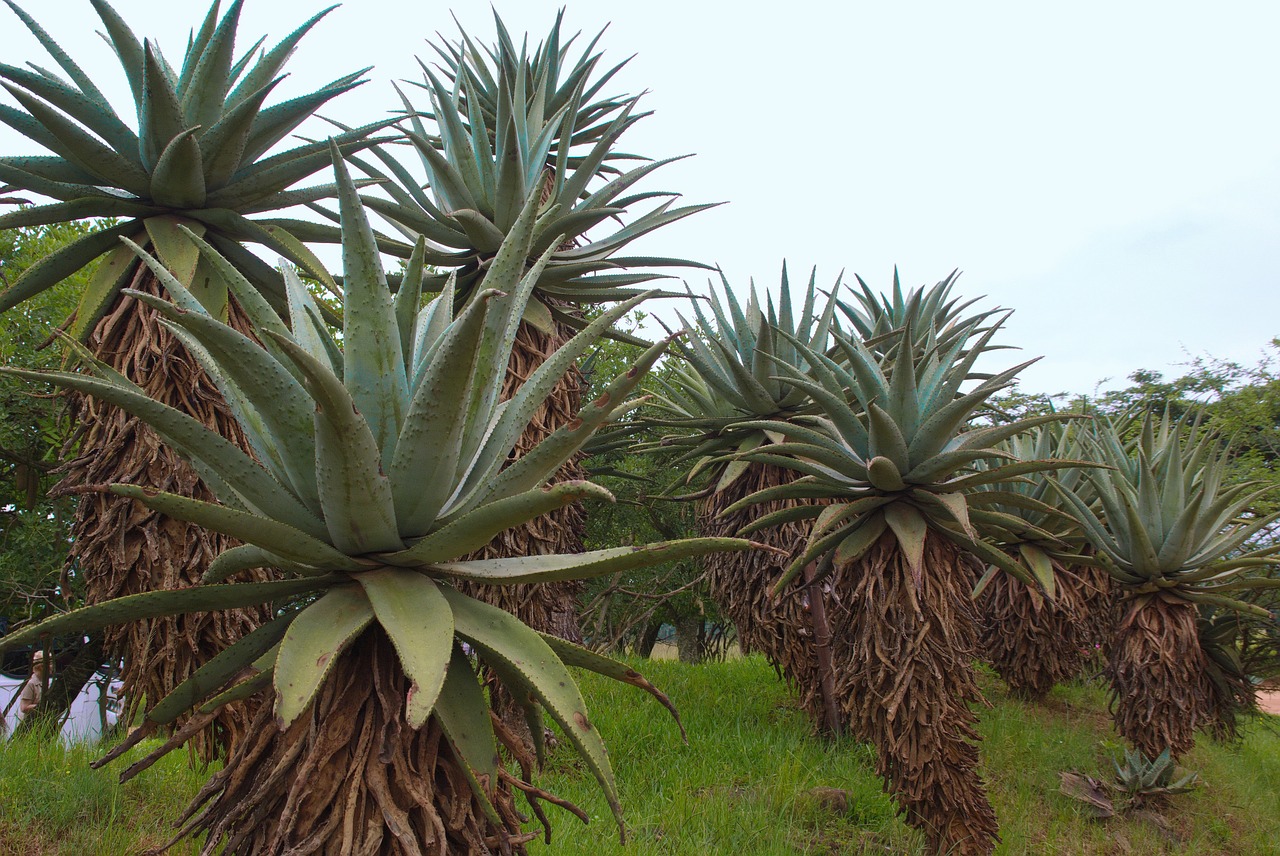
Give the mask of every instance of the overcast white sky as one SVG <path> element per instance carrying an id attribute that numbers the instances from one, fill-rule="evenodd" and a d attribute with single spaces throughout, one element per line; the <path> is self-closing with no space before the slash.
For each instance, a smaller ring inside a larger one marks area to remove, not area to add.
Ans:
<path id="1" fill-rule="evenodd" d="M 960 268 L 959 293 L 1016 309 L 1004 341 L 1046 358 L 1024 373 L 1023 390 L 1089 392 L 1104 377 L 1119 385 L 1138 367 L 1177 373 L 1176 363 L 1204 354 L 1252 362 L 1280 328 L 1280 118 L 1274 88 L 1280 77 L 1280 4 L 1273 2 L 923 2 L 715 2 L 649 0 L 631 3 L 593 2 L 568 6 L 566 28 L 590 36 L 607 23 L 605 62 L 638 54 L 617 80 L 618 92 L 650 91 L 644 102 L 655 112 L 625 136 L 628 149 L 655 157 L 694 152 L 697 156 L 651 175 L 649 188 L 681 191 L 687 201 L 730 203 L 660 231 L 644 251 L 717 263 L 744 290 L 749 277 L 775 288 L 784 257 L 797 279 L 817 264 L 820 282 L 831 283 L 842 268 L 886 289 L 896 263 L 907 285 L 931 283 Z M 278 97 L 289 96 L 370 64 L 372 83 L 333 102 L 328 114 L 350 123 L 370 121 L 396 105 L 389 80 L 419 76 L 413 56 L 430 57 L 426 38 L 457 35 L 450 9 L 476 38 L 492 39 L 488 0 L 437 4 L 355 0 L 332 12 L 300 46 Z M 112 54 L 92 33 L 99 25 L 87 0 L 28 0 L 23 4 L 85 67 L 101 71 L 108 94 L 126 91 Z M 176 62 L 204 3 L 119 0 L 114 4 L 140 36 L 153 36 Z M 290 0 L 247 0 L 241 31 L 243 48 L 265 33 L 273 43 L 322 6 Z M 496 3 L 510 30 L 540 39 L 554 19 L 555 3 Z M 0 9 L 4 62 L 53 64 L 7 9 Z M 0 152 L 36 153 L 0 127 Z"/>

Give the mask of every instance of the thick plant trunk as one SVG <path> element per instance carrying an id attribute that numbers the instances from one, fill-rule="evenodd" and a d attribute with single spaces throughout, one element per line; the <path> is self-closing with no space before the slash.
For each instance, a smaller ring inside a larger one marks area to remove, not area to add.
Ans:
<path id="1" fill-rule="evenodd" d="M 584 584 L 575 580 L 552 583 L 499 586 L 466 584 L 459 587 L 480 600 L 503 609 L 533 628 L 578 643 L 582 643 L 577 604 Z M 485 547 L 468 557 L 474 559 L 582 552 L 585 514 L 580 504 L 574 503 L 546 514 L 521 526 L 504 531 Z M 537 412 L 516 445 L 511 458 L 519 458 L 553 432 L 575 419 L 582 406 L 581 375 L 575 368 L 563 377 Z M 510 398 L 537 367 L 571 337 L 572 331 L 558 326 L 554 334 L 545 333 L 527 323 L 520 324 L 502 392 L 503 399 Z M 557 475 L 557 481 L 584 479 L 585 475 L 578 459 L 566 463 Z"/>
<path id="2" fill-rule="evenodd" d="M 82 493 L 73 527 L 69 566 L 84 575 L 87 604 L 147 591 L 184 588 L 197 584 L 212 558 L 239 542 L 155 512 L 132 500 L 104 492 L 111 483 L 137 484 L 207 501 L 216 499 L 191 466 L 163 443 L 144 422 L 96 399 L 72 394 L 72 411 L 84 431 L 79 456 L 65 466 L 66 474 L 52 494 Z M 97 357 L 142 387 L 151 397 L 188 414 L 243 448 L 249 446 L 212 380 L 158 320 L 157 312 L 124 295 L 95 328 L 90 344 Z M 272 617 L 268 607 L 195 614 L 135 622 L 105 629 L 103 636 L 104 649 L 124 662 L 121 676 L 130 714 L 142 703 L 155 704 L 205 661 Z M 228 706 L 207 731 L 188 744 L 204 762 L 219 756 L 242 736 L 252 714 L 241 705 Z M 131 287 L 158 296 L 164 291 L 143 266 Z M 271 578 L 265 570 L 240 574 L 239 579 L 259 581 Z M 240 329 L 248 328 L 233 305 L 230 323 Z"/>
<path id="3" fill-rule="evenodd" d="M 802 706 L 819 733 L 829 733 L 812 615 L 813 593 L 821 591 L 823 610 L 835 647 L 847 636 L 850 613 L 848 602 L 841 594 L 844 589 L 843 570 L 838 568 L 815 586 L 799 578 L 778 597 L 771 590 L 795 555 L 805 546 L 811 521 L 800 520 L 755 533 L 751 539 L 785 551 L 786 557 L 763 550 L 713 554 L 702 559 L 707 575 L 709 592 L 722 612 L 734 623 L 743 652 L 760 652 L 798 692 Z M 768 513 L 798 505 L 796 501 L 771 501 L 721 517 L 721 512 L 740 499 L 760 489 L 790 482 L 799 476 L 791 470 L 753 463 L 739 478 L 723 490 L 708 497 L 699 508 L 698 527 L 703 536 L 735 536 L 748 523 Z"/>
<path id="4" fill-rule="evenodd" d="M 1208 660 L 1199 642 L 1195 605 L 1185 601 L 1157 594 L 1136 596 L 1127 602 L 1125 615 L 1118 628 L 1109 663 L 1114 721 L 1120 734 L 1152 760 L 1168 747 L 1176 760 L 1194 747 L 1194 731 L 1213 724 L 1215 693 L 1208 675 Z"/>
<path id="5" fill-rule="evenodd" d="M 978 771 L 976 718 L 969 705 L 984 703 L 972 663 L 977 652 L 978 620 L 970 595 L 970 575 L 962 566 L 958 548 L 930 531 L 926 538 L 922 570 L 914 574 L 894 535 L 887 531 L 871 549 L 848 569 L 854 616 L 845 662 L 837 662 L 837 688 L 855 736 L 873 743 L 877 750 L 877 772 L 909 823 L 924 833 L 932 853 L 954 856 L 986 856 L 999 840 L 997 822 Z"/>
<path id="6" fill-rule="evenodd" d="M 978 601 L 982 617 L 981 653 L 1006 683 L 1014 696 L 1030 700 L 1042 699 L 1057 683 L 1077 676 L 1083 667 L 1092 640 L 1088 620 L 1080 595 L 1082 581 L 1076 573 L 1053 560 L 1056 595 L 1051 602 L 1037 590 L 1005 573 L 996 573 Z"/>
<path id="7" fill-rule="evenodd" d="M 409 685 L 390 642 L 379 628 L 368 631 L 344 653 L 323 685 L 311 710 L 282 732 L 274 724 L 270 703 L 261 704 L 248 738 L 239 744 L 225 766 L 205 786 L 179 822 L 186 824 L 181 835 L 207 834 L 202 855 L 251 856 L 282 853 L 323 856 L 483 856 L 501 853 L 524 854 L 526 843 L 539 834 L 520 832 L 521 818 L 514 805 L 512 782 L 524 782 L 504 773 L 489 785 L 500 826 L 488 819 L 433 715 L 421 730 L 410 729 L 403 716 Z M 523 758 L 523 747 L 507 739 L 507 748 Z"/>
<path id="8" fill-rule="evenodd" d="M 1083 565 L 1074 569 L 1080 584 L 1079 593 L 1083 618 L 1086 648 L 1094 652 L 1084 667 L 1095 672 L 1102 672 L 1110 655 L 1116 628 L 1120 620 L 1118 595 L 1115 582 L 1105 569 Z"/>

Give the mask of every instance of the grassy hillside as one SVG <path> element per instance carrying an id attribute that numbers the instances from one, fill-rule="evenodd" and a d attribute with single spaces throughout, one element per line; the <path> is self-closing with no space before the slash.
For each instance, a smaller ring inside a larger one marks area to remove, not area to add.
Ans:
<path id="1" fill-rule="evenodd" d="M 584 688 L 614 761 L 629 829 L 629 842 L 624 849 L 593 779 L 564 753 L 557 753 L 538 785 L 581 806 L 593 820 L 586 827 L 568 813 L 548 807 L 555 833 L 552 846 L 535 845 L 532 853 L 592 856 L 667 854 L 779 856 L 794 854 L 911 854 L 921 852 L 918 837 L 897 819 L 873 772 L 869 749 L 851 741 L 827 744 L 811 739 L 807 723 L 763 660 L 751 659 L 699 667 L 647 660 L 639 667 L 674 698 L 690 734 L 687 747 L 664 710 L 638 691 L 585 675 Z M 1058 791 L 1058 771 L 1073 769 L 1104 777 L 1121 748 L 1109 724 L 1101 688 L 1081 685 L 1059 688 L 1042 707 L 1009 700 L 994 677 L 985 684 L 993 708 L 981 712 L 986 776 L 1002 826 L 1005 854 L 1275 854 L 1280 834 L 1280 718 L 1266 717 L 1251 723 L 1240 746 L 1223 747 L 1203 739 L 1185 762 L 1200 773 L 1203 787 L 1176 800 L 1161 819 L 1091 821 Z M 180 752 L 122 788 L 111 773 L 87 770 L 88 752 L 8 744 L 0 754 L 0 854 L 117 856 L 163 843 L 171 821 L 202 781 Z"/>

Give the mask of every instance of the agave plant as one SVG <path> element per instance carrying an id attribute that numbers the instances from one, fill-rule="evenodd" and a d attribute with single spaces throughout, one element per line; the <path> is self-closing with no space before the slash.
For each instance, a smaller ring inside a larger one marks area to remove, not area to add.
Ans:
<path id="1" fill-rule="evenodd" d="M 784 437 L 785 442 L 745 452 L 744 459 L 791 468 L 804 475 L 789 484 L 762 490 L 729 507 L 730 513 L 765 500 L 820 497 L 829 501 L 765 515 L 752 528 L 801 517 L 814 520 L 808 542 L 774 586 L 780 592 L 809 565 L 816 562 L 818 577 L 839 570 L 849 586 L 837 594 L 851 604 L 850 632 L 836 652 L 836 690 L 854 734 L 877 747 L 877 770 L 910 823 L 923 831 L 934 852 L 986 854 L 997 840 L 997 823 L 977 771 L 975 717 L 969 706 L 981 700 L 971 659 L 977 654 L 978 618 L 970 596 L 973 575 L 964 556 L 971 553 L 1034 586 L 1034 574 L 1021 562 L 985 540 L 972 520 L 967 491 L 1059 465 L 1051 461 L 1013 461 L 997 444 L 1056 415 L 967 430 L 970 418 L 992 395 L 1010 385 L 1026 363 L 991 376 L 966 391 L 962 389 L 1005 319 L 980 314 L 960 324 L 943 346 L 933 334 L 917 349 L 909 323 L 896 334 L 901 340 L 881 349 L 881 359 L 864 343 L 833 333 L 845 363 L 793 342 L 811 367 L 809 374 L 779 362 L 779 376 L 811 396 L 819 413 L 790 421 L 762 420 L 759 425 Z M 975 472 L 975 461 L 996 462 Z"/>
<path id="2" fill-rule="evenodd" d="M 245 438 L 215 389 L 193 360 L 177 357 L 172 338 L 149 309 L 121 291 L 127 287 L 157 296 L 163 292 L 156 279 L 120 238 L 151 249 L 213 315 L 248 329 L 219 275 L 187 235 L 187 229 L 219 249 L 280 313 L 288 311 L 285 287 L 279 275 L 242 245 L 254 242 L 282 254 L 322 282 L 334 284 L 310 250 L 271 219 L 250 218 L 333 194 L 331 182 L 297 190 L 292 186 L 330 165 L 328 142 L 269 153 L 319 107 L 361 83 L 360 72 L 344 76 L 317 91 L 267 106 L 289 54 L 325 13 L 313 17 L 269 50 L 258 51 L 261 41 L 235 59 L 235 39 L 242 4 L 237 0 L 220 19 L 216 1 L 191 39 L 180 67 L 171 66 L 156 44 L 139 40 L 106 0 L 91 0 L 129 84 L 137 123 L 116 113 L 90 75 L 21 8 L 6 0 L 68 79 L 48 70 L 0 65 L 0 78 L 21 109 L 0 104 L 0 119 L 52 153 L 49 157 L 0 157 L 0 183 L 56 201 L 0 214 L 0 229 L 104 217 L 87 234 L 33 266 L 0 296 L 0 311 L 8 310 L 96 260 L 96 266 L 67 328 L 117 371 L 244 447 Z M 90 494 L 82 497 L 73 529 L 70 560 L 84 572 L 90 603 L 150 588 L 191 586 L 228 542 L 119 497 Z M 70 407 L 86 433 L 56 493 L 82 494 L 85 486 L 132 480 L 170 482 L 185 495 L 213 498 L 191 468 L 163 447 L 149 428 L 113 407 L 73 394 Z M 203 616 L 139 623 L 108 631 L 107 649 L 124 656 L 125 695 L 132 700 L 161 697 L 192 672 L 195 651 L 224 646 L 271 617 L 269 611 L 240 610 L 214 618 Z M 346 152 L 367 145 L 372 126 L 344 133 L 337 142 Z M 231 742 L 246 724 L 229 708 L 216 727 Z M 215 744 L 199 745 L 205 759 L 216 753 Z"/>
<path id="3" fill-rule="evenodd" d="M 471 560 L 463 558 L 502 531 L 579 498 L 610 499 L 606 490 L 584 481 L 546 483 L 636 385 L 667 345 L 655 345 L 568 425 L 504 468 L 529 418 L 563 373 L 639 297 L 604 314 L 543 363 L 509 401 L 499 401 L 509 351 L 542 262 L 525 271 L 537 200 L 526 206 L 486 276 L 487 287 L 456 316 L 451 285 L 420 312 L 421 244 L 394 299 L 387 287 L 371 230 L 335 147 L 344 243 L 344 326 L 340 345 L 318 321 L 315 302 L 288 266 L 282 268 L 291 304 L 292 329 L 210 244 L 188 233 L 241 300 L 260 345 L 214 318 L 156 259 L 144 257 L 173 302 L 137 292 L 214 379 L 252 443 L 251 456 L 174 409 L 159 403 L 103 363 L 91 364 L 96 375 L 20 372 L 101 397 L 142 417 L 191 461 L 223 502 L 203 502 L 142 485 L 112 485 L 110 491 L 245 542 L 219 555 L 195 589 L 141 593 L 57 617 L 4 640 L 8 647 L 47 635 L 141 617 L 274 603 L 276 618 L 211 659 L 148 712 L 144 724 L 111 758 L 195 704 L 210 712 L 231 699 L 270 689 L 274 704 L 261 707 L 254 729 L 192 805 L 184 832 L 208 831 L 204 852 L 255 853 L 301 848 L 323 853 L 522 852 L 525 840 L 512 801 L 513 788 L 540 793 L 499 764 L 499 743 L 527 764 L 522 747 L 491 714 L 465 643 L 519 703 L 538 740 L 544 711 L 556 722 L 619 812 L 614 779 L 603 746 L 566 664 L 584 667 L 648 689 L 650 685 L 625 666 L 531 629 L 513 617 L 460 592 L 459 581 L 512 584 L 607 574 L 751 544 L 736 539 L 692 539 L 578 554 Z M 222 583 L 244 567 L 276 567 L 285 578 L 267 583 Z"/>
<path id="4" fill-rule="evenodd" d="M 1078 676 L 1094 646 L 1095 628 L 1101 617 L 1093 614 L 1089 608 L 1102 599 L 1096 591 L 1100 571 L 1085 550 L 1087 542 L 1073 512 L 1041 472 L 1026 480 L 978 487 L 968 497 L 971 522 L 982 528 L 990 541 L 1020 560 L 1036 577 L 1037 586 L 1030 586 L 992 565 L 975 586 L 975 598 L 982 615 L 981 651 L 1017 697 L 1042 699 L 1056 683 Z M 1013 460 L 1075 460 L 1084 463 L 1079 432 L 1062 423 L 1047 423 L 1008 440 L 1003 448 Z M 1081 465 L 1059 472 L 1059 481 L 1076 489 L 1084 479 Z"/>
<path id="5" fill-rule="evenodd" d="M 1197 634 L 1197 605 L 1212 606 L 1242 612 L 1266 612 L 1232 595 L 1250 589 L 1280 587 L 1280 579 L 1251 573 L 1280 565 L 1280 544 L 1251 548 L 1248 541 L 1275 520 L 1277 516 L 1247 518 L 1249 505 L 1272 488 L 1253 482 L 1225 485 L 1229 448 L 1211 432 L 1198 430 L 1190 414 L 1178 421 L 1167 415 L 1161 418 L 1146 417 L 1136 437 L 1127 445 L 1111 420 L 1098 420 L 1095 459 L 1112 468 L 1088 474 L 1100 513 L 1067 487 L 1059 488 L 1085 526 L 1085 530 L 1125 597 L 1109 664 L 1115 720 L 1119 732 L 1149 758 L 1168 748 L 1176 760 L 1193 746 L 1195 729 L 1213 726 L 1216 705 L 1209 664 Z"/>
<path id="6" fill-rule="evenodd" d="M 784 439 L 756 422 L 762 419 L 788 420 L 813 406 L 809 394 L 774 378 L 776 361 L 784 361 L 804 371 L 809 365 L 790 341 L 794 338 L 820 353 L 829 347 L 839 280 L 824 303 L 820 302 L 815 270 L 811 273 L 798 317 L 794 314 L 789 277 L 784 263 L 777 306 L 769 294 L 762 303 L 752 282 L 745 309 L 721 274 L 723 299 L 709 286 L 706 313 L 694 298 L 695 324 L 680 319 L 693 334 L 679 349 L 683 360 L 672 369 L 670 381 L 663 379 L 640 423 L 664 431 L 677 430 L 653 447 L 681 471 L 680 483 L 707 486 L 699 491 L 698 525 L 703 535 L 727 535 L 743 529 L 762 513 L 794 508 L 801 500 L 786 500 L 724 514 L 737 501 L 764 488 L 789 483 L 797 476 L 790 470 L 770 464 L 754 463 L 734 456 Z M 842 607 L 818 586 L 797 597 L 775 598 L 772 589 L 786 563 L 808 536 L 808 520 L 784 522 L 759 532 L 760 539 L 776 551 L 710 556 L 704 561 L 710 595 L 735 625 L 744 650 L 761 652 L 799 692 L 802 704 L 818 729 L 829 734 L 839 734 L 844 728 L 832 690 L 831 639 L 843 633 Z"/>

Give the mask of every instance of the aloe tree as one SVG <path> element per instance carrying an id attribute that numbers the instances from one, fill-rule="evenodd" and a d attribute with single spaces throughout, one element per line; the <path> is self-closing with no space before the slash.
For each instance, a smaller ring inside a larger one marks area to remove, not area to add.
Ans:
<path id="1" fill-rule="evenodd" d="M 1036 585 L 1030 586 L 993 564 L 975 586 L 975 598 L 982 616 L 981 651 L 1017 697 L 1042 699 L 1055 684 L 1079 675 L 1093 646 L 1097 619 L 1089 609 L 1095 603 L 1096 563 L 1087 553 L 1082 525 L 1043 473 L 1034 473 L 1023 481 L 979 486 L 968 495 L 971 522 L 982 528 L 988 540 L 1018 559 L 1035 575 Z M 1059 423 L 1047 423 L 1006 441 L 1002 448 L 1012 460 L 1075 460 L 1084 463 L 1079 429 Z M 1084 479 L 1082 466 L 1059 471 L 1057 478 L 1064 484 L 1077 489 Z"/>
<path id="2" fill-rule="evenodd" d="M 523 42 L 518 48 L 496 15 L 498 42 L 481 48 L 463 31 L 457 44 L 441 40 L 435 47 L 444 64 L 437 70 L 422 62 L 427 108 L 420 113 L 406 96 L 403 128 L 420 161 L 425 183 L 379 148 L 379 163 L 353 159 L 370 177 L 381 179 L 386 198 L 369 195 L 365 203 L 395 227 L 407 242 L 386 247 L 405 256 L 418 237 L 425 239 L 424 261 L 437 272 L 425 287 L 438 290 L 448 276 L 457 276 L 453 295 L 460 306 L 474 298 L 485 271 L 527 200 L 536 199 L 539 206 L 529 260 L 549 252 L 527 307 L 512 355 L 504 396 L 512 395 L 526 376 L 587 322 L 580 308 L 612 304 L 638 295 L 637 285 L 655 278 L 652 267 L 692 264 L 678 259 L 621 256 L 620 252 L 635 239 L 709 206 L 674 206 L 675 193 L 633 190 L 636 183 L 675 158 L 645 162 L 623 170 L 617 165 L 635 157 L 618 151 L 621 136 L 644 115 L 637 110 L 638 96 L 607 97 L 599 94 L 620 66 L 599 73 L 595 39 L 577 55 L 572 38 L 563 40 L 559 15 L 547 38 L 530 54 Z M 578 639 L 575 584 L 543 588 L 511 587 L 490 590 L 486 596 L 538 628 Z M 528 527 L 508 532 L 480 554 L 495 556 L 580 549 L 584 523 L 580 507 L 570 506 Z M 520 454 L 574 418 L 581 405 L 581 376 L 571 366 L 518 448 Z M 581 477 L 578 461 L 569 461 L 564 477 Z"/>
<path id="3" fill-rule="evenodd" d="M 1254 482 L 1227 484 L 1225 477 L 1230 455 L 1229 447 L 1212 432 L 1198 429 L 1189 413 L 1184 419 L 1145 417 L 1136 436 L 1126 443 L 1113 422 L 1098 418 L 1095 459 L 1111 467 L 1090 473 L 1088 478 L 1097 498 L 1098 511 L 1065 485 L 1061 488 L 1122 592 L 1122 611 L 1109 659 L 1115 723 L 1121 734 L 1150 759 L 1169 749 L 1175 759 L 1191 749 L 1197 728 L 1215 728 L 1215 712 L 1223 709 L 1211 676 L 1212 665 L 1197 632 L 1197 607 L 1206 606 L 1244 613 L 1266 613 L 1235 595 L 1251 589 L 1280 587 L 1280 578 L 1256 574 L 1280 565 L 1280 545 L 1250 546 L 1250 539 L 1278 517 L 1248 515 L 1251 504 L 1274 488 Z"/>
<path id="4" fill-rule="evenodd" d="M 533 759 L 491 711 L 464 643 L 507 690 L 531 723 L 540 761 L 543 714 L 550 716 L 596 778 L 620 820 L 615 782 L 603 745 L 566 664 L 583 667 L 659 693 L 627 667 L 530 627 L 460 591 L 460 583 L 517 584 L 608 574 L 751 544 L 737 539 L 692 539 L 566 555 L 532 555 L 495 559 L 463 558 L 499 533 L 580 498 L 611 499 L 606 490 L 585 481 L 548 482 L 662 355 L 666 341 L 651 347 L 592 404 L 508 467 L 508 455 L 560 375 L 641 297 L 612 308 L 560 348 L 505 402 L 498 400 L 518 325 L 546 256 L 526 269 L 537 201 L 525 206 L 492 264 L 478 297 L 455 314 L 453 284 L 419 312 L 423 245 L 411 260 L 400 292 L 392 299 L 365 215 L 334 147 L 344 243 L 345 293 L 341 344 L 318 322 L 315 301 L 288 267 L 284 268 L 293 328 L 205 240 L 187 234 L 225 278 L 248 316 L 256 342 L 217 320 L 155 258 L 142 258 L 166 288 L 171 302 L 136 291 L 216 382 L 253 446 L 250 456 L 185 415 L 154 400 L 104 363 L 89 363 L 93 374 L 10 372 L 53 381 L 112 402 L 145 419 L 198 469 L 222 502 L 204 502 L 141 484 L 113 484 L 111 492 L 245 543 L 219 554 L 194 589 L 140 593 L 61 616 L 3 640 L 7 647 L 50 634 L 140 617 L 274 604 L 277 617 L 218 654 L 149 710 L 142 725 L 109 759 L 195 705 L 205 713 L 125 776 L 143 768 L 232 699 L 266 691 L 275 701 L 260 708 L 252 730 L 183 817 L 184 833 L 208 831 L 204 853 L 316 852 L 389 854 L 522 852 L 531 835 L 522 831 L 512 796 L 522 789 L 540 818 L 539 791 L 528 784 Z M 275 567 L 284 578 L 266 583 L 222 582 L 246 567 Z M 499 745 L 510 751 L 521 768 L 514 774 L 499 761 Z"/>
<path id="5" fill-rule="evenodd" d="M 809 364 L 792 343 L 795 338 L 819 353 L 828 349 L 840 280 L 824 303 L 820 301 L 815 269 L 810 276 L 796 316 L 788 273 L 784 263 L 777 306 L 770 294 L 762 302 L 753 282 L 744 308 L 722 273 L 721 294 L 709 284 L 703 311 L 701 298 L 692 299 L 693 323 L 680 318 L 692 334 L 679 347 L 680 362 L 674 365 L 639 418 L 641 424 L 670 433 L 649 449 L 682 475 L 676 480 L 682 491 L 698 498 L 698 525 L 703 535 L 726 535 L 745 530 L 758 517 L 797 509 L 805 500 L 791 499 L 727 511 L 746 495 L 795 480 L 795 472 L 773 464 L 755 463 L 735 456 L 785 440 L 780 434 L 759 424 L 759 420 L 789 420 L 813 408 L 810 394 L 773 378 L 780 360 L 805 371 Z M 808 535 L 810 519 L 785 519 L 752 531 L 775 550 L 704 558 L 710 595 L 735 625 L 743 650 L 761 652 L 795 688 L 815 727 L 828 734 L 841 733 L 844 724 L 835 701 L 831 657 L 833 638 L 844 634 L 845 609 L 821 587 L 796 583 L 794 596 L 775 598 L 772 587 Z"/>
<path id="6" fill-rule="evenodd" d="M 1056 466 L 1052 461 L 1009 462 L 997 443 L 1056 416 L 968 430 L 969 420 L 992 395 L 1009 386 L 1028 362 L 990 376 L 966 389 L 980 355 L 989 349 L 1005 318 L 980 314 L 958 325 L 943 341 L 931 332 L 918 341 L 909 323 L 877 354 L 862 342 L 834 333 L 843 362 L 794 343 L 811 367 L 807 373 L 779 361 L 777 376 L 812 396 L 818 414 L 789 421 L 766 420 L 759 425 L 784 437 L 786 441 L 744 453 L 747 460 L 790 467 L 803 475 L 795 481 L 745 497 L 738 506 L 785 498 L 827 499 L 802 510 L 813 522 L 808 542 L 774 586 L 779 594 L 813 562 L 820 578 L 837 570 L 849 584 L 839 595 L 851 604 L 851 631 L 838 650 L 836 689 L 853 734 L 876 745 L 878 772 L 909 822 L 923 831 L 934 853 L 984 854 L 993 851 L 998 827 L 978 772 L 974 704 L 982 700 L 972 662 L 977 653 L 979 623 L 971 597 L 973 574 L 965 557 L 970 553 L 1034 585 L 1034 576 L 1024 564 L 986 541 L 971 518 L 968 490 Z M 974 470 L 977 461 L 993 462 L 987 469 Z"/>
<path id="7" fill-rule="evenodd" d="M 171 66 L 155 43 L 140 41 L 106 0 L 91 0 L 130 87 L 135 116 L 121 118 L 86 71 L 12 0 L 5 0 L 67 77 L 45 69 L 0 65 L 0 79 L 19 107 L 0 105 L 0 119 L 52 154 L 0 158 L 0 182 L 56 201 L 0 214 L 0 229 L 104 217 L 87 234 L 32 266 L 0 296 L 0 312 L 10 309 L 85 267 L 97 264 L 65 328 L 113 368 L 139 383 L 152 395 L 189 413 L 243 447 L 246 439 L 213 385 L 194 360 L 177 356 L 172 338 L 150 309 L 122 291 L 128 288 L 156 296 L 163 293 L 156 278 L 120 239 L 149 248 L 212 314 L 244 329 L 245 323 L 220 274 L 198 251 L 189 234 L 199 236 L 224 254 L 279 312 L 287 312 L 286 290 L 280 276 L 243 245 L 256 243 L 286 257 L 329 286 L 332 280 L 307 248 L 266 214 L 333 194 L 332 183 L 292 190 L 295 184 L 329 166 L 328 143 L 309 144 L 274 153 L 280 143 L 321 106 L 361 83 L 361 72 L 343 76 L 319 90 L 269 106 L 267 100 L 281 79 L 282 66 L 305 34 L 327 13 L 314 16 L 268 51 L 258 42 L 236 59 L 234 46 L 241 6 L 237 0 L 220 19 L 216 1 L 191 39 L 179 68 Z M 73 395 L 71 408 L 84 433 L 81 447 L 56 492 L 82 495 L 69 560 L 85 573 L 88 599 L 98 601 L 154 587 L 190 586 L 228 542 L 129 500 L 95 491 L 99 484 L 139 480 L 165 484 L 176 492 L 209 500 L 212 495 L 193 470 L 161 445 L 145 424 L 109 405 Z M 125 691 L 130 699 L 158 698 L 189 675 L 203 650 L 215 649 L 243 635 L 271 616 L 269 611 L 242 610 L 211 618 L 206 616 L 141 622 L 112 630 L 106 643 L 125 657 Z M 370 127 L 341 134 L 337 143 L 348 152 L 366 144 Z M 218 727 L 237 731 L 245 725 L 228 712 Z"/>

